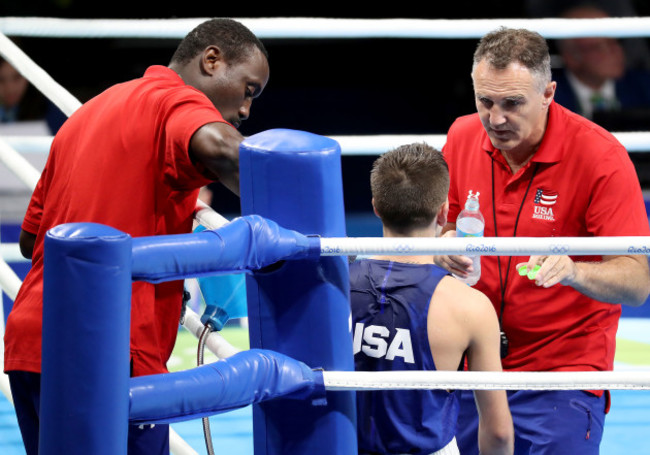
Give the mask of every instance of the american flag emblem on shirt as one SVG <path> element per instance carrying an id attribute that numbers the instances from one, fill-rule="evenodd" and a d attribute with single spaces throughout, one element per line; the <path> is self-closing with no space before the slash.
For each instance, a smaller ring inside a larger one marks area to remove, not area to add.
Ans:
<path id="1" fill-rule="evenodd" d="M 550 206 L 554 205 L 557 201 L 558 196 L 557 192 L 550 191 L 546 191 L 542 189 L 538 188 L 535 195 L 534 202 L 536 204 L 540 204 L 546 206 Z"/>

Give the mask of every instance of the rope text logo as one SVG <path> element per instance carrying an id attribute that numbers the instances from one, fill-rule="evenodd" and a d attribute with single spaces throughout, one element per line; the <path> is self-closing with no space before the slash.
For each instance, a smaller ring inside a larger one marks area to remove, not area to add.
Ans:
<path id="1" fill-rule="evenodd" d="M 336 253 L 340 253 L 340 247 L 336 247 L 325 246 L 321 247 L 321 254 L 327 254 Z"/>
<path id="2" fill-rule="evenodd" d="M 650 248 L 649 248 L 645 246 L 639 248 L 637 247 L 631 246 L 627 249 L 628 253 L 641 254 L 649 254 L 650 256 Z"/>
<path id="3" fill-rule="evenodd" d="M 495 245 L 488 245 L 482 244 L 480 245 L 467 245 L 465 250 L 466 252 L 479 253 L 496 252 L 497 250 Z"/>

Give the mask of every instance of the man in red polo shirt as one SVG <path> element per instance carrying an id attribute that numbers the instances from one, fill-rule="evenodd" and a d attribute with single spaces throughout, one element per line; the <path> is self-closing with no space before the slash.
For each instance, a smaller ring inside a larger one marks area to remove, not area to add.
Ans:
<path id="1" fill-rule="evenodd" d="M 213 180 L 218 180 L 239 195 L 238 150 L 243 137 L 235 129 L 248 117 L 253 99 L 260 95 L 268 80 L 269 72 L 266 50 L 252 32 L 236 21 L 216 18 L 200 24 L 181 41 L 168 66 L 151 66 L 142 78 L 115 85 L 86 103 L 68 119 L 55 137 L 47 163 L 31 199 L 22 227 L 20 243 L 23 254 L 32 258 L 32 267 L 21 288 L 7 322 L 5 334 L 5 370 L 9 375 L 19 423 L 28 455 L 38 453 L 38 398 L 40 389 L 42 306 L 43 240 L 47 230 L 59 224 L 73 222 L 96 222 L 112 226 L 136 237 L 191 232 L 192 215 L 200 188 Z M 166 372 L 166 363 L 174 346 L 181 309 L 183 282 L 176 281 L 155 285 L 142 282 L 133 283 L 131 322 L 131 368 L 133 377 Z M 167 425 L 158 425 L 153 429 L 129 428 L 129 453 L 169 453 Z"/>
<path id="2" fill-rule="evenodd" d="M 455 229 L 455 221 L 469 192 L 480 193 L 480 206 L 485 219 L 485 236 L 522 237 L 580 236 L 584 237 L 649 235 L 650 231 L 637 175 L 624 147 L 607 131 L 553 102 L 556 84 L 550 78 L 550 58 L 546 42 L 539 34 L 523 30 L 500 29 L 484 36 L 475 51 L 472 75 L 478 113 L 458 118 L 449 130 L 443 152 L 450 169 L 451 184 L 448 232 Z M 475 287 L 489 297 L 498 313 L 507 353 L 502 361 L 505 370 L 548 371 L 612 370 L 620 304 L 641 305 L 649 295 L 650 283 L 647 259 L 643 256 L 566 256 L 509 257 L 482 256 L 482 277 Z M 509 400 L 515 428 L 515 454 L 598 454 L 609 394 L 599 391 L 509 391 Z M 459 443 L 462 455 L 476 453 L 473 408 L 462 404 Z M 465 256 L 436 256 L 436 262 L 461 277 L 466 276 L 472 260 Z M 536 265 L 541 266 L 533 280 L 516 273 L 521 266 L 531 269 Z"/>

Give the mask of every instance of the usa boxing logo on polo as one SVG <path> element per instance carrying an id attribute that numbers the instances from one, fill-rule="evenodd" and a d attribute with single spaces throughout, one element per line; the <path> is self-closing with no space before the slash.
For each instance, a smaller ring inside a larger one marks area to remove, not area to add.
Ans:
<path id="1" fill-rule="evenodd" d="M 533 219 L 538 219 L 548 221 L 555 221 L 554 214 L 552 206 L 556 204 L 558 196 L 558 192 L 537 188 L 534 200 L 534 210 L 532 216 Z"/>

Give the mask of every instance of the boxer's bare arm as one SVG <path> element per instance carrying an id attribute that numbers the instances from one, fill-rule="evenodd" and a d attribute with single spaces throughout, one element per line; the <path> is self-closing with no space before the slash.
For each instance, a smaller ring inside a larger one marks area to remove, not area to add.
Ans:
<path id="1" fill-rule="evenodd" d="M 464 352 L 467 352 L 468 369 L 478 371 L 501 371 L 500 350 L 500 334 L 498 320 L 492 304 L 486 296 L 452 277 L 448 276 L 442 279 L 431 299 L 427 323 L 430 346 L 437 370 L 458 370 Z M 475 391 L 475 398 L 479 414 L 479 447 L 482 454 L 511 454 L 513 450 L 514 438 L 512 422 L 505 391 Z"/>

